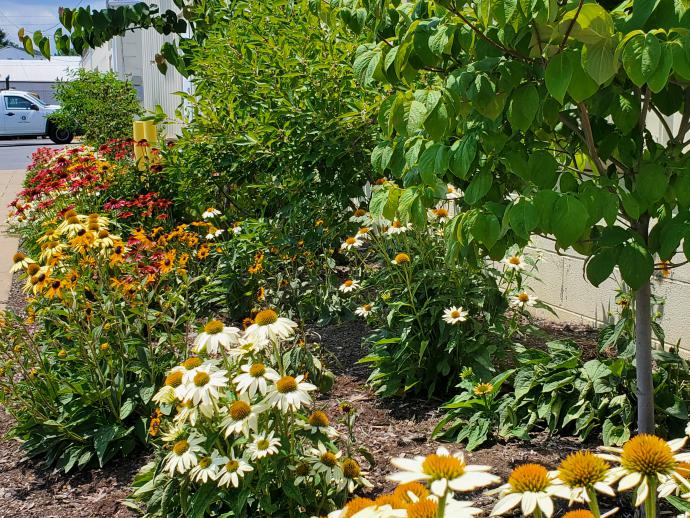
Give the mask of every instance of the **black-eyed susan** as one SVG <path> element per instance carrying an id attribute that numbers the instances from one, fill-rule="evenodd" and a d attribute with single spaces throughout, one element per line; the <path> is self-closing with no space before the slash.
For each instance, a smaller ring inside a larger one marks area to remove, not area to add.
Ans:
<path id="1" fill-rule="evenodd" d="M 109 258 L 109 264 L 111 267 L 117 264 L 124 263 L 124 256 L 127 250 L 123 243 L 115 243 L 111 250 Z"/>
<path id="2" fill-rule="evenodd" d="M 445 447 L 439 447 L 436 452 L 427 456 L 417 456 L 413 458 L 394 458 L 391 463 L 402 471 L 389 476 L 389 480 L 403 483 L 423 480 L 430 482 L 432 493 L 440 497 L 446 496 L 449 488 L 453 491 L 463 492 L 470 491 L 500 482 L 500 478 L 490 473 L 490 466 L 478 465 L 469 465 L 465 463 L 464 456 L 461 452 L 451 454 Z"/>
<path id="3" fill-rule="evenodd" d="M 55 278 L 49 280 L 47 285 L 48 287 L 46 294 L 46 298 L 52 299 L 56 297 L 62 300 L 62 290 L 64 287 L 63 280 Z"/>

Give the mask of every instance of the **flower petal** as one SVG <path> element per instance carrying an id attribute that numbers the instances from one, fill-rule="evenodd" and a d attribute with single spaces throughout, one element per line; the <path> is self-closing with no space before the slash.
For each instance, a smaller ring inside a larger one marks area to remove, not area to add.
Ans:
<path id="1" fill-rule="evenodd" d="M 537 505 L 537 495 L 532 492 L 525 492 L 522 497 L 521 508 L 523 515 L 527 516 L 531 514 L 535 509 Z"/>
<path id="2" fill-rule="evenodd" d="M 491 516 L 495 516 L 504 514 L 512 509 L 520 503 L 522 499 L 522 493 L 511 493 L 506 496 L 497 502 L 491 513 Z"/>
<path id="3" fill-rule="evenodd" d="M 635 472 L 634 473 L 630 473 L 622 478 L 619 483 L 618 488 L 619 491 L 626 491 L 636 486 L 641 482 L 642 478 L 642 474 Z"/>

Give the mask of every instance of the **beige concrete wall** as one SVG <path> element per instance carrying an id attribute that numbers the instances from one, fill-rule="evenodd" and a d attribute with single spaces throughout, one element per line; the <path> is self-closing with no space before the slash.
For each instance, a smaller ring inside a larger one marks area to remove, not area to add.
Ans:
<path id="1" fill-rule="evenodd" d="M 537 237 L 525 253 L 532 255 L 541 255 L 543 259 L 538 265 L 540 282 L 533 282 L 532 286 L 537 297 L 552 306 L 561 320 L 596 325 L 600 325 L 609 320 L 616 310 L 615 301 L 616 288 L 623 284 L 616 269 L 611 277 L 597 288 L 590 284 L 584 276 L 584 257 L 578 254 L 571 249 L 557 253 L 554 249 L 553 242 L 546 239 Z M 675 345 L 679 340 L 682 349 L 690 356 L 690 264 L 672 270 L 671 276 L 665 279 L 658 275 L 654 278 L 653 289 L 655 294 L 665 299 L 661 324 L 666 333 L 666 342 Z M 539 316 L 554 319 L 553 315 L 541 310 Z M 683 261 L 682 256 L 678 256 L 677 262 Z"/>

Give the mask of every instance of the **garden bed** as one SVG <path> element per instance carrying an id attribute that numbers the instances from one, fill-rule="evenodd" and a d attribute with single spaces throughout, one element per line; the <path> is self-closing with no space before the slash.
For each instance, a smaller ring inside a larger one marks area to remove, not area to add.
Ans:
<path id="1" fill-rule="evenodd" d="M 362 322 L 348 322 L 317 330 L 326 359 L 336 376 L 333 390 L 316 401 L 316 406 L 323 409 L 336 420 L 341 413 L 338 406 L 345 401 L 352 403 L 359 415 L 355 429 L 357 446 L 366 448 L 373 456 L 375 464 L 364 468 L 370 473 L 367 477 L 375 486 L 373 490 L 361 492 L 370 496 L 392 489 L 395 485 L 385 480 L 392 468 L 389 461 L 392 455 L 407 457 L 428 454 L 443 443 L 428 439 L 440 416 L 438 402 L 418 399 L 381 399 L 364 385 L 370 369 L 355 362 L 365 354 L 360 342 L 367 330 Z M 129 484 L 137 471 L 147 460 L 146 454 L 141 452 L 125 460 L 114 461 L 102 469 L 93 469 L 71 475 L 53 474 L 41 468 L 40 463 L 24 458 L 16 441 L 1 439 L 0 447 L 0 517 L 57 517 L 64 518 L 90 516 L 127 517 L 135 515 L 120 502 L 129 494 Z M 579 448 L 580 442 L 570 438 L 550 437 L 542 433 L 528 443 L 516 441 L 494 445 L 467 455 L 473 463 L 493 465 L 496 473 L 505 479 L 516 465 L 526 462 L 539 462 L 553 469 L 565 455 Z M 597 332 L 587 327 L 545 323 L 541 326 L 549 336 L 575 339 L 585 348 L 593 346 Z M 16 281 L 13 286 L 13 310 L 21 309 L 22 296 Z M 11 424 L 11 418 L 0 410 L 0 431 L 4 435 Z M 475 495 L 476 502 L 489 509 L 494 499 Z M 337 424 L 338 431 L 345 432 L 344 426 Z"/>

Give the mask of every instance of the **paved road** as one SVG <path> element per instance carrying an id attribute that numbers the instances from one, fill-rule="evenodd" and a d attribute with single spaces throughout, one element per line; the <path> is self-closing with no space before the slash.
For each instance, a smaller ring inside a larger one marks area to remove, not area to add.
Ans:
<path id="1" fill-rule="evenodd" d="M 27 165 L 31 162 L 31 154 L 40 147 L 49 146 L 57 146 L 48 139 L 38 139 L 23 139 L 19 140 L 5 139 L 0 139 L 0 175 L 3 170 L 16 170 L 25 169 Z"/>

